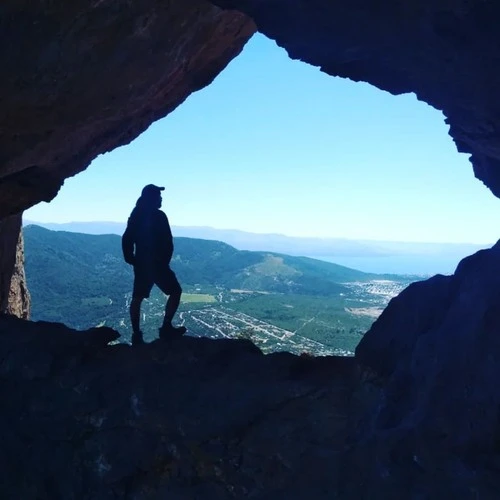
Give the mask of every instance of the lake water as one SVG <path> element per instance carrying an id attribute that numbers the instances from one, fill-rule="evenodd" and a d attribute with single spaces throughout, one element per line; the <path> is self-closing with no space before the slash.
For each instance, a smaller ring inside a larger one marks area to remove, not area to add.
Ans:
<path id="1" fill-rule="evenodd" d="M 427 276 L 438 274 L 453 274 L 459 262 L 466 255 L 460 256 L 410 255 L 396 256 L 358 257 L 334 256 L 317 256 L 311 257 L 318 259 L 338 264 L 365 272 L 378 273 L 407 274 Z"/>

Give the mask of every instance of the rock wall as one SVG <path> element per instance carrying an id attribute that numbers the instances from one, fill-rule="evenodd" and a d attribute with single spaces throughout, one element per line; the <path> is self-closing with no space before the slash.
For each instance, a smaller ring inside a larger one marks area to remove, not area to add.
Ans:
<path id="1" fill-rule="evenodd" d="M 284 352 L 264 356 L 250 341 L 185 337 L 140 346 L 110 345 L 119 335 L 107 327 L 81 332 L 73 331 L 60 324 L 36 323 L 0 315 L 0 395 L 3 404 L 0 414 L 0 497 L 40 500 L 59 498 L 92 499 L 261 499 L 286 498 L 386 500 L 415 499 L 491 500 L 498 497 L 500 478 L 498 471 L 498 362 L 498 342 L 488 345 L 494 329 L 482 334 L 480 324 L 474 335 L 483 335 L 478 341 L 459 330 L 457 351 L 450 346 L 456 336 L 438 319 L 396 362 L 391 374 L 382 375 L 370 367 L 378 359 L 362 346 L 358 353 L 361 369 L 354 358 L 295 356 Z M 405 307 L 392 303 L 381 323 L 406 318 L 409 325 L 413 290 Z M 448 326 L 462 299 L 473 304 L 475 298 L 463 296 L 474 289 L 479 292 L 481 278 L 476 286 L 448 291 L 456 304 L 448 309 Z M 404 331 L 398 331 L 396 343 L 407 344 Z M 472 346 L 469 359 L 460 349 Z M 477 274 L 470 267 L 467 278 Z M 471 311 L 466 307 L 461 320 Z M 482 315 L 473 313 L 475 322 Z"/>
<path id="2" fill-rule="evenodd" d="M 0 221 L 0 313 L 6 313 L 14 315 L 20 318 L 29 318 L 30 310 L 30 297 L 26 282 L 24 267 L 24 243 L 21 229 L 22 219 L 22 214 L 8 217 Z"/>
<path id="3" fill-rule="evenodd" d="M 32 2 L 21 0 L 5 2 L 0 11 L 0 26 L 3 36 L 0 52 L 2 75 L 0 82 L 0 165 L 0 219 L 7 215 L 14 214 L 42 200 L 49 201 L 55 196 L 64 179 L 81 171 L 98 155 L 130 142 L 156 120 L 170 113 L 193 92 L 209 84 L 240 51 L 255 29 L 253 23 L 241 13 L 224 11 L 203 0 L 180 1 L 148 0 L 133 2 L 126 0 L 55 0 L 48 2 Z"/>
<path id="4" fill-rule="evenodd" d="M 500 100 L 497 95 L 500 82 L 498 59 L 500 51 L 500 38 L 497 22 L 500 16 L 500 2 L 480 0 L 386 0 L 382 2 L 359 0 L 275 0 L 266 2 L 259 0 L 213 0 L 214 4 L 240 10 L 252 17 L 260 31 L 276 41 L 287 50 L 291 58 L 302 60 L 319 67 L 328 74 L 367 82 L 395 94 L 414 92 L 418 98 L 443 111 L 450 126 L 450 131 L 459 151 L 473 154 L 471 159 L 476 177 L 484 182 L 496 196 L 500 196 Z"/>
<path id="5" fill-rule="evenodd" d="M 372 400 L 366 407 L 364 421 L 360 428 L 363 444 L 359 451 L 370 465 L 363 476 L 367 482 L 390 485 L 401 484 L 411 471 L 419 470 L 424 475 L 430 473 L 452 475 L 454 492 L 443 496 L 457 498 L 496 498 L 485 490 L 498 474 L 498 459 L 500 452 L 500 395 L 497 382 L 500 376 L 500 241 L 493 248 L 480 251 L 462 261 L 453 276 L 436 276 L 426 281 L 411 285 L 391 302 L 359 344 L 355 354 L 366 379 L 365 389 L 371 386 Z M 474 489 L 470 481 L 476 481 Z"/>
<path id="6" fill-rule="evenodd" d="M 356 351 L 357 360 L 387 382 L 385 401 L 376 413 L 377 426 L 387 429 L 410 425 L 425 433 L 434 435 L 448 447 L 458 450 L 482 450 L 487 453 L 498 448 L 500 395 L 494 382 L 500 378 L 500 282 L 500 241 L 493 248 L 481 251 L 461 261 L 453 276 L 436 276 L 426 281 L 411 285 L 391 302 L 361 341 Z"/>

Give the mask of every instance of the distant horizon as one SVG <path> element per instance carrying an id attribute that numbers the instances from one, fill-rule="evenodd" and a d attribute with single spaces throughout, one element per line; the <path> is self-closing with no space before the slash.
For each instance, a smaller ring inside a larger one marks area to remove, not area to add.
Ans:
<path id="1" fill-rule="evenodd" d="M 222 227 L 203 225 L 179 225 L 171 223 L 172 228 L 200 229 L 204 229 L 220 231 L 237 232 L 253 235 L 282 237 L 287 238 L 306 240 L 319 240 L 323 241 L 338 240 L 357 242 L 386 243 L 397 243 L 423 245 L 429 244 L 430 245 L 471 245 L 475 246 L 490 245 L 495 245 L 497 241 L 483 241 L 479 242 L 473 241 L 426 241 L 404 240 L 379 239 L 365 238 L 353 238 L 338 236 L 302 236 L 273 232 L 257 232 L 231 227 Z M 127 221 L 99 220 L 73 220 L 61 222 L 45 221 L 37 221 L 23 218 L 23 225 L 33 224 L 61 226 L 75 224 L 102 224 L 125 225 Z"/>
<path id="2" fill-rule="evenodd" d="M 293 237 L 275 233 L 255 233 L 238 230 L 219 229 L 207 226 L 171 226 L 175 238 L 197 239 L 222 242 L 238 250 L 264 252 L 301 257 L 306 257 L 332 263 L 361 271 L 382 274 L 416 275 L 426 277 L 436 274 L 452 274 L 462 259 L 490 246 L 491 244 L 427 242 L 409 242 L 354 240 L 343 238 L 317 238 Z M 24 220 L 24 228 L 39 227 L 51 232 L 77 233 L 92 236 L 114 236 L 119 239 L 125 228 L 125 223 L 109 221 L 83 221 L 71 223 L 46 223 L 29 220 Z"/>
<path id="3" fill-rule="evenodd" d="M 490 244 L 499 238 L 500 202 L 474 175 L 468 155 L 459 153 L 449 134 L 442 112 L 418 100 L 414 94 L 392 95 L 365 83 L 330 77 L 315 67 L 289 58 L 285 50 L 261 34 L 255 34 L 242 51 L 210 85 L 191 95 L 167 117 L 156 122 L 129 144 L 98 156 L 85 171 L 65 181 L 56 198 L 50 203 L 42 202 L 26 211 L 26 218 L 40 221 L 127 220 L 143 187 L 151 183 L 164 186 L 163 207 L 173 226 L 231 228 L 255 234 L 278 234 L 298 238 L 340 239 L 351 241 L 425 243 Z"/>

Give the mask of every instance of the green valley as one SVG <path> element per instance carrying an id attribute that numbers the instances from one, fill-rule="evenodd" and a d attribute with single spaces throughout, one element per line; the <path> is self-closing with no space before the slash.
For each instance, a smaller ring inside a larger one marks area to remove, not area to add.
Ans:
<path id="1" fill-rule="evenodd" d="M 296 257 L 269 252 L 240 251 L 222 242 L 189 238 L 175 238 L 175 250 L 172 266 L 182 284 L 184 292 L 178 318 L 188 327 L 189 334 L 197 336 L 250 338 L 264 351 L 286 350 L 298 353 L 307 352 L 318 354 L 350 354 L 387 302 L 412 281 L 411 277 L 369 274 L 338 265 L 304 257 Z M 93 235 L 48 230 L 32 224 L 24 229 L 27 280 L 32 296 L 32 319 L 62 322 L 78 330 L 104 324 L 117 329 L 125 342 L 131 337 L 128 314 L 134 271 L 122 260 L 120 236 L 114 235 Z M 150 299 L 143 304 L 143 329 L 147 340 L 155 338 L 162 319 L 165 297 L 155 288 Z"/>

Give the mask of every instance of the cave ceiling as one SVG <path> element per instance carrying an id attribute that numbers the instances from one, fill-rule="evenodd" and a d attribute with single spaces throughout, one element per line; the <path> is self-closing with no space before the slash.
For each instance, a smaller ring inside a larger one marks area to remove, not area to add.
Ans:
<path id="1" fill-rule="evenodd" d="M 500 15 L 500 4 L 489 0 L 386 0 L 382 2 L 359 0 L 213 0 L 212 4 L 202 0 L 143 0 L 139 2 L 100 0 L 33 2 L 25 1 L 5 1 L 0 10 L 2 78 L 0 82 L 0 217 L 20 211 L 40 201 L 53 199 L 65 179 L 83 170 L 98 155 L 130 142 L 154 121 L 167 115 L 193 92 L 209 84 L 242 49 L 256 28 L 286 49 L 290 57 L 319 67 L 328 74 L 370 83 L 393 94 L 414 92 L 418 98 L 443 111 L 458 151 L 470 154 L 475 176 L 500 197 L 500 109 L 498 91 L 500 80 L 500 31 L 496 25 Z"/>
<path id="2" fill-rule="evenodd" d="M 500 15 L 500 3 L 493 0 L 386 0 L 382 1 L 354 0 L 212 0 L 221 7 L 238 9 L 250 16 L 256 23 L 259 31 L 273 39 L 288 52 L 290 57 L 319 67 L 327 74 L 370 83 L 393 94 L 414 92 L 416 96 L 444 113 L 458 151 L 470 154 L 475 176 L 491 189 L 496 196 L 500 198 L 500 101 L 498 91 L 500 84 L 500 31 L 497 26 Z"/>
<path id="3" fill-rule="evenodd" d="M 0 217 L 16 213 L 40 201 L 51 201 L 66 178 L 84 170 L 95 157 L 133 140 L 152 123 L 170 113 L 192 93 L 208 85 L 242 49 L 256 28 L 249 18 L 239 12 L 223 10 L 203 0 L 180 1 L 148 0 L 133 2 L 126 0 L 63 0 L 39 1 L 3 1 L 0 11 L 2 77 L 0 83 Z"/>

